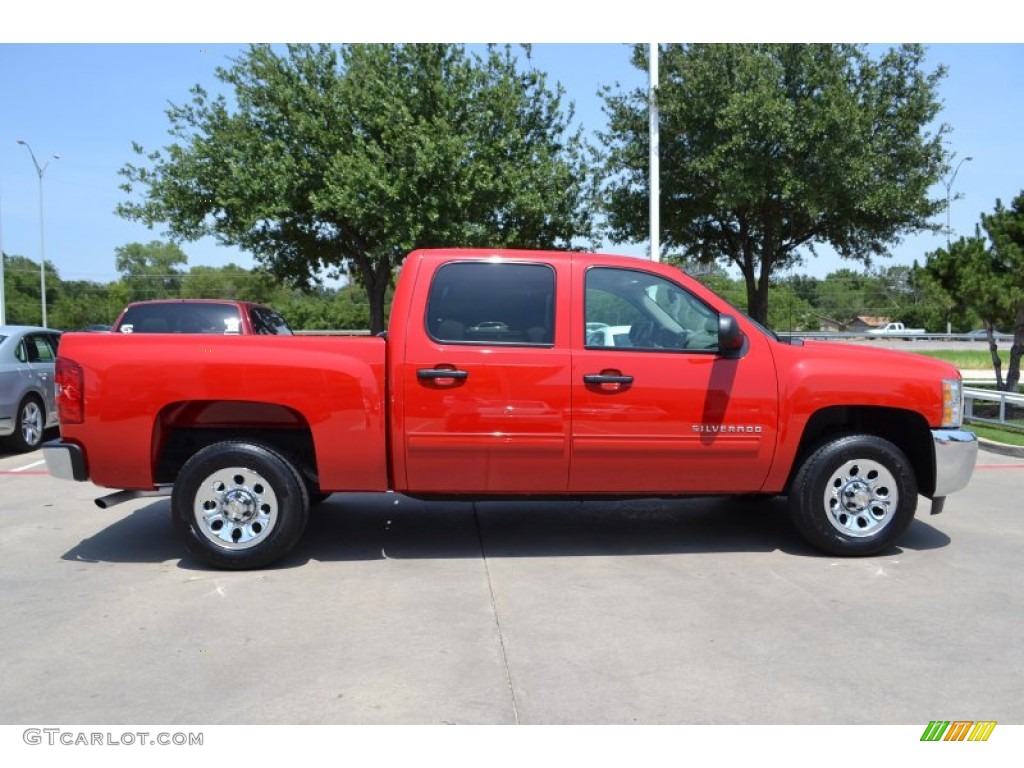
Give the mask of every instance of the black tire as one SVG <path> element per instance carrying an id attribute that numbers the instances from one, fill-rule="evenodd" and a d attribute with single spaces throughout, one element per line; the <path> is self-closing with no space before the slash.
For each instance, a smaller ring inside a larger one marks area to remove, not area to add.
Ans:
<path id="1" fill-rule="evenodd" d="M 208 564 L 225 569 L 249 569 L 263 567 L 286 555 L 297 543 L 305 529 L 309 514 L 309 500 L 305 484 L 296 468 L 273 449 L 258 444 L 232 441 L 213 444 L 201 450 L 186 462 L 176 480 L 172 494 L 172 513 L 175 526 L 183 537 L 188 551 Z"/>
<path id="2" fill-rule="evenodd" d="M 843 556 L 868 556 L 887 549 L 902 535 L 913 519 L 916 510 L 918 491 L 916 477 L 908 460 L 900 449 L 888 441 L 873 435 L 854 435 L 834 439 L 822 445 L 807 457 L 796 475 L 789 494 L 790 513 L 795 527 L 810 544 L 827 553 Z"/>
<path id="3" fill-rule="evenodd" d="M 44 405 L 36 395 L 27 395 L 18 406 L 14 433 L 8 437 L 8 443 L 12 450 L 19 452 L 28 452 L 38 449 L 43 441 L 46 422 L 46 414 Z"/>

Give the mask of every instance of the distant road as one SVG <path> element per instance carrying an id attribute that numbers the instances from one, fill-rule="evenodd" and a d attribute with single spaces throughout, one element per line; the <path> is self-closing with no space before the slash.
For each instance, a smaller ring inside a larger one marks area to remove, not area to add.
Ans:
<path id="1" fill-rule="evenodd" d="M 828 340 L 837 343 L 844 343 L 910 351 L 935 350 L 969 350 L 988 351 L 988 346 L 986 342 L 954 341 L 926 339 L 915 341 L 908 341 L 900 339 L 851 339 Z M 999 342 L 998 346 L 1000 353 L 1009 351 L 1011 342 Z"/>

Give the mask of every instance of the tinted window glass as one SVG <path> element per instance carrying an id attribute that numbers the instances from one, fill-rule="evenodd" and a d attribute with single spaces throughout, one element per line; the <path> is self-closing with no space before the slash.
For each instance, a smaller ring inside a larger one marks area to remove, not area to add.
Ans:
<path id="1" fill-rule="evenodd" d="M 40 334 L 32 334 L 25 339 L 28 362 L 53 362 L 55 357 L 55 349 L 52 345 L 48 335 Z"/>
<path id="2" fill-rule="evenodd" d="M 552 345 L 554 340 L 555 273 L 550 266 L 539 264 L 460 262 L 443 265 L 434 276 L 427 307 L 427 332 L 434 339 L 442 342 L 475 344 Z"/>
<path id="3" fill-rule="evenodd" d="M 156 304 L 131 306 L 127 310 L 119 328 L 122 333 L 191 333 L 236 334 L 241 333 L 241 319 L 237 308 L 233 305 L 221 304 L 179 303 L 181 304 Z"/>
<path id="4" fill-rule="evenodd" d="M 718 347 L 718 313 L 680 286 L 657 275 L 639 270 L 600 267 L 589 270 L 586 277 L 585 316 L 586 327 L 585 344 L 588 348 L 610 346 L 649 350 L 703 350 L 716 351 Z"/>
<path id="5" fill-rule="evenodd" d="M 250 311 L 250 320 L 254 333 L 260 335 L 292 335 L 292 331 L 282 316 L 270 309 L 263 307 L 253 307 Z"/>

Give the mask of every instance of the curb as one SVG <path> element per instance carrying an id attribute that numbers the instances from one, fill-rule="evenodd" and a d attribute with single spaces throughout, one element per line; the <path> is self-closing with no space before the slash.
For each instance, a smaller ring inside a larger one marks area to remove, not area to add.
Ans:
<path id="1" fill-rule="evenodd" d="M 1024 458 L 1024 446 L 1017 446 L 1001 443 L 984 438 L 978 437 L 979 448 L 986 451 L 1003 455 L 1020 458 Z"/>

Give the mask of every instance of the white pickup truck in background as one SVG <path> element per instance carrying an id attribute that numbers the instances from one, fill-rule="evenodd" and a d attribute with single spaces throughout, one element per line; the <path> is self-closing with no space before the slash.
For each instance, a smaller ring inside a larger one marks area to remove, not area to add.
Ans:
<path id="1" fill-rule="evenodd" d="M 867 330 L 866 335 L 873 337 L 890 337 L 909 338 L 916 335 L 923 335 L 927 332 L 922 328 L 907 328 L 902 322 L 890 322 L 883 326 Z"/>

